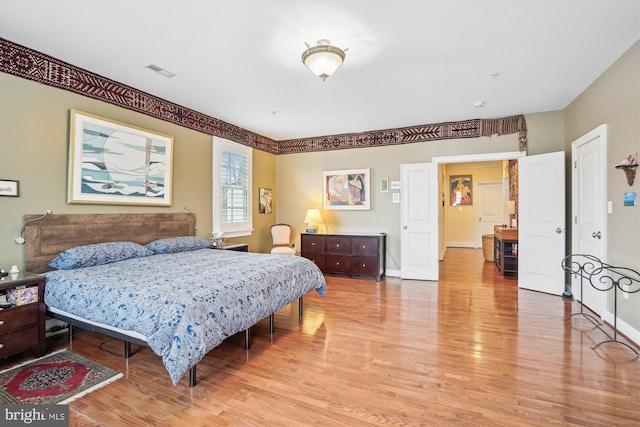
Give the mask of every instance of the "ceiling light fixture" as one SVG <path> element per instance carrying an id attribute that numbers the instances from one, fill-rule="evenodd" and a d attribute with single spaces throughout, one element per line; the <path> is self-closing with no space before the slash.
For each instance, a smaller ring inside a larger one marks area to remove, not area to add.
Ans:
<path id="1" fill-rule="evenodd" d="M 330 41 L 326 39 L 319 39 L 316 46 L 311 47 L 305 43 L 307 48 L 302 55 L 302 62 L 316 75 L 324 81 L 336 71 L 342 64 L 345 58 L 345 50 L 330 45 Z"/>

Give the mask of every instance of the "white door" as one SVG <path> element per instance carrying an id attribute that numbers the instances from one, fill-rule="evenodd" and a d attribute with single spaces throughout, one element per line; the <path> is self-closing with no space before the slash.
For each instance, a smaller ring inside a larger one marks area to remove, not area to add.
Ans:
<path id="1" fill-rule="evenodd" d="M 428 280 L 435 281 L 439 279 L 438 232 L 438 194 L 437 165 L 430 163 L 420 164 L 401 164 L 401 222 L 402 226 L 401 235 L 401 278 L 406 279 Z"/>
<path id="2" fill-rule="evenodd" d="M 519 160 L 519 193 L 518 246 L 518 287 L 557 295 L 561 295 L 565 289 L 564 271 L 561 266 L 562 261 L 565 256 L 565 177 L 564 173 L 565 155 L 564 151 L 525 157 Z"/>
<path id="3" fill-rule="evenodd" d="M 478 220 L 476 230 L 476 247 L 482 247 L 482 235 L 487 234 L 494 234 L 494 226 L 503 224 L 504 215 L 503 184 L 501 181 L 496 182 L 489 181 L 485 182 L 478 182 L 476 194 Z"/>
<path id="4" fill-rule="evenodd" d="M 597 257 L 602 261 L 606 263 L 606 223 L 605 219 L 606 203 L 606 143 L 607 129 L 606 125 L 602 125 L 572 143 L 573 176 L 572 185 L 572 253 L 590 255 Z M 578 277 L 572 277 L 572 292 L 574 296 L 601 317 L 606 309 L 606 293 L 598 291 L 588 284 L 584 288 L 584 294 L 581 293 Z"/>

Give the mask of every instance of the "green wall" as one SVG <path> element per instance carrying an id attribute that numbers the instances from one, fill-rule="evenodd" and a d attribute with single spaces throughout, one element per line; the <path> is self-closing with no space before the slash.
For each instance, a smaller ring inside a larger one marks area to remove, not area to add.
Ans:
<path id="1" fill-rule="evenodd" d="M 55 213 L 172 212 L 192 211 L 197 217 L 197 235 L 208 238 L 212 228 L 211 162 L 212 150 L 212 136 L 69 92 L 0 73 L 0 179 L 19 180 L 20 198 L 0 197 L 0 267 L 7 269 L 12 263 L 24 267 L 24 246 L 17 245 L 13 240 L 18 236 L 25 214 L 40 214 L 51 208 Z M 69 113 L 70 109 L 78 109 L 108 118 L 174 136 L 173 205 L 169 207 L 90 205 L 67 204 L 67 180 L 69 125 Z M 248 243 L 252 252 L 268 252 L 270 245 L 268 229 L 275 219 L 277 205 L 271 215 L 258 215 L 258 187 L 275 188 L 275 155 L 253 149 L 254 219 L 255 232 L 252 237 L 232 239 Z"/>
<path id="2" fill-rule="evenodd" d="M 622 200 L 624 192 L 633 192 L 640 193 L 640 173 L 632 186 L 628 186 L 624 173 L 612 167 L 631 153 L 640 153 L 640 42 L 637 42 L 565 109 L 566 149 L 570 154 L 572 142 L 602 124 L 608 124 L 607 153 L 606 192 L 607 200 L 613 201 L 613 212 L 606 217 L 607 227 L 607 263 L 627 267 L 640 271 L 640 206 L 624 207 Z M 640 343 L 640 293 L 630 295 L 629 299 L 618 298 L 618 314 L 621 319 L 635 329 L 635 341 Z M 612 311 L 612 300 L 609 305 Z"/>

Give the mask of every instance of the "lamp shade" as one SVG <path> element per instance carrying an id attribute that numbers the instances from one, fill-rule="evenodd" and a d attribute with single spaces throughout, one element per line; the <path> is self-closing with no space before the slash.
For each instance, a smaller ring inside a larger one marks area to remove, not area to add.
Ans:
<path id="1" fill-rule="evenodd" d="M 515 201 L 511 200 L 507 201 L 507 213 L 510 215 L 514 215 L 515 213 Z"/>
<path id="2" fill-rule="evenodd" d="M 323 222 L 320 212 L 318 209 L 308 209 L 304 220 L 304 223 L 309 224 L 319 224 Z"/>
<path id="3" fill-rule="evenodd" d="M 312 72 L 323 80 L 332 75 L 343 63 L 345 56 L 345 52 L 341 49 L 335 46 L 331 46 L 329 40 L 321 39 L 316 46 L 310 47 L 302 54 L 302 61 Z"/>

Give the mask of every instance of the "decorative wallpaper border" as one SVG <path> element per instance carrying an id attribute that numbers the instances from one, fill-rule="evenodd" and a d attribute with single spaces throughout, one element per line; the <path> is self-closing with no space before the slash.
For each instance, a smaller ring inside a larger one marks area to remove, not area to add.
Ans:
<path id="1" fill-rule="evenodd" d="M 7 40 L 0 37 L 0 71 L 9 74 L 72 92 L 201 132 L 231 140 L 256 149 L 274 154 L 282 154 L 383 146 L 452 139 L 468 138 L 519 133 L 521 151 L 526 149 L 526 122 L 523 115 L 494 119 L 475 119 L 463 121 L 412 126 L 403 128 L 371 131 L 366 132 L 277 141 L 271 139 L 128 86 Z"/>

